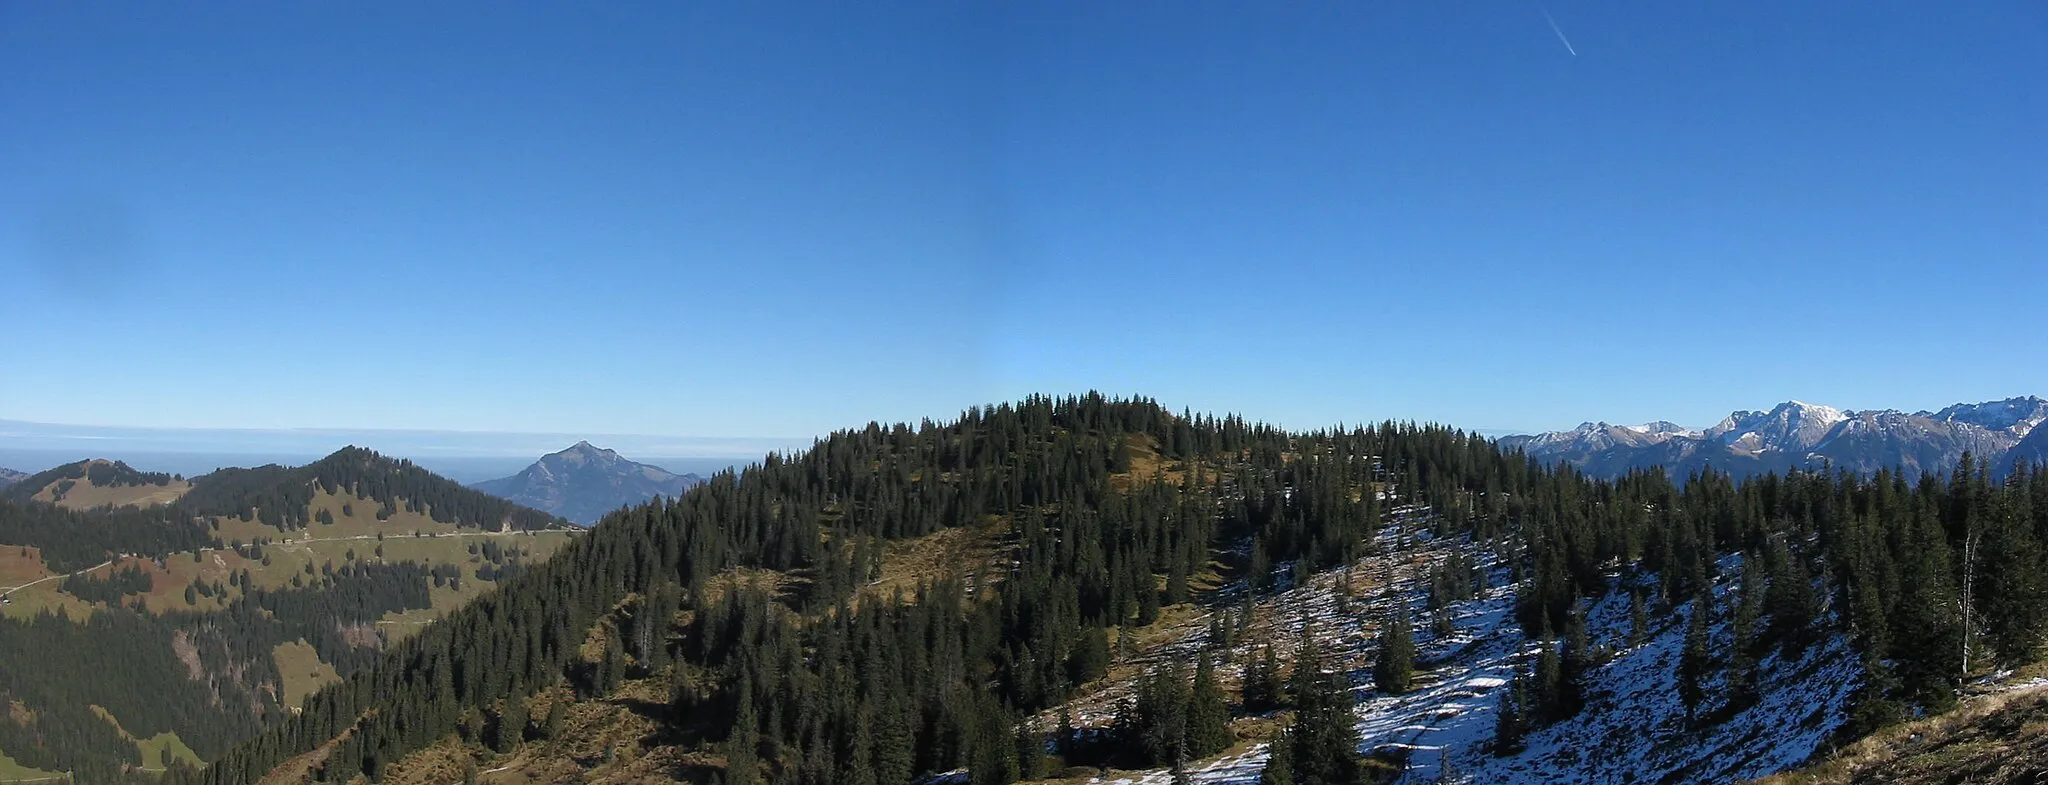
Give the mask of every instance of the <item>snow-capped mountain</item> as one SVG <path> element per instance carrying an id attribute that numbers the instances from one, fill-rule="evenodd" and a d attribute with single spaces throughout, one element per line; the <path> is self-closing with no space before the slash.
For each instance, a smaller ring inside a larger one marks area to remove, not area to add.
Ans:
<path id="1" fill-rule="evenodd" d="M 1502 438 L 1499 443 L 1545 461 L 1569 463 L 1597 476 L 1611 477 L 1656 465 L 1681 476 L 1709 467 L 1736 474 L 1832 467 L 1867 473 L 1890 467 L 1912 472 L 1948 470 L 1966 451 L 2001 473 L 2016 459 L 2048 462 L 2048 430 L 2036 427 L 2048 420 L 2048 400 L 2032 396 L 1971 404 L 1960 403 L 1935 412 L 1907 413 L 1895 410 L 1849 411 L 1791 400 L 1764 411 L 1737 411 L 1707 429 L 1693 431 L 1663 421 L 1639 426 L 1613 426 L 1590 422 L 1573 430 Z"/>
<path id="2" fill-rule="evenodd" d="M 1849 419 L 1849 414 L 1832 407 L 1814 405 L 1794 400 L 1780 404 L 1767 412 L 1740 411 L 1733 413 L 1713 427 L 1706 430 L 1704 436 L 1734 450 L 1753 453 L 1768 450 L 1807 450 L 1820 443 L 1837 424 Z"/>
<path id="3" fill-rule="evenodd" d="M 675 474 L 659 467 L 634 462 L 609 449 L 598 448 L 584 440 L 571 447 L 545 456 L 515 476 L 474 484 L 474 489 L 562 516 L 577 523 L 591 524 L 606 513 L 659 496 L 676 496 L 704 480 L 693 474 Z"/>

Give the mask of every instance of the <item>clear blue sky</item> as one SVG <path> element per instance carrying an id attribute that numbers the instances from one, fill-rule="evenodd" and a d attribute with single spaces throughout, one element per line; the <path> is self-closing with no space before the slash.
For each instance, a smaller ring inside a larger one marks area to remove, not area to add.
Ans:
<path id="1" fill-rule="evenodd" d="M 406 428 L 739 436 L 804 435 L 867 421 L 948 416 L 973 403 L 1098 388 L 1300 426 L 1395 417 L 1524 430 L 1663 417 L 1696 425 L 1791 397 L 1841 406 L 1916 408 L 2048 391 L 2048 7 L 2038 3 L 961 3 L 61 3 L 0 0 L 0 333 L 13 348 L 0 376 L 0 419 L 144 426 Z"/>

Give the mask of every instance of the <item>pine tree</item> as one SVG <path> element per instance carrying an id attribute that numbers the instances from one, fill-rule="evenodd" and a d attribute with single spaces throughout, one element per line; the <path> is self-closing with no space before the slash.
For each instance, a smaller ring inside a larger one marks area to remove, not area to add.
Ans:
<path id="1" fill-rule="evenodd" d="M 1273 645 L 1264 645 L 1259 657 L 1246 665 L 1243 687 L 1243 703 L 1248 712 L 1266 712 L 1285 705 L 1284 687 Z"/>
<path id="2" fill-rule="evenodd" d="M 902 707 L 885 704 L 879 713 L 872 754 L 874 761 L 873 769 L 879 782 L 891 785 L 908 781 L 915 766 L 914 738 Z"/>
<path id="3" fill-rule="evenodd" d="M 547 739 L 556 740 L 560 739 L 565 728 L 567 707 L 568 701 L 558 696 L 552 703 L 545 721 Z"/>
<path id="4" fill-rule="evenodd" d="M 517 697 L 504 700 L 499 710 L 493 734 L 492 749 L 501 754 L 509 753 L 518 747 L 523 741 L 527 717 L 525 702 Z"/>
<path id="5" fill-rule="evenodd" d="M 1493 744 L 1493 753 L 1498 756 L 1512 755 L 1522 750 L 1527 729 L 1527 679 L 1518 671 L 1508 684 L 1501 687 Z"/>
<path id="6" fill-rule="evenodd" d="M 1648 624 L 1648 617 L 1644 594 L 1640 589 L 1631 591 L 1630 626 L 1628 637 L 1628 648 L 1634 648 L 1640 646 L 1647 640 Z"/>
<path id="7" fill-rule="evenodd" d="M 1734 608 L 1729 626 L 1728 663 L 1725 682 L 1726 696 L 1725 704 L 1730 711 L 1737 711 L 1753 706 L 1758 697 L 1757 690 L 1758 669 L 1756 624 L 1762 604 L 1763 565 L 1752 555 L 1744 560 L 1743 586 Z"/>
<path id="8" fill-rule="evenodd" d="M 1016 758 L 1018 763 L 1018 776 L 1023 779 L 1037 779 L 1045 775 L 1045 742 L 1038 734 L 1031 732 L 1026 724 L 1020 722 L 1015 729 Z"/>
<path id="9" fill-rule="evenodd" d="M 1176 759 L 1181 753 L 1187 734 L 1190 694 L 1186 673 L 1180 665 L 1174 663 L 1154 671 L 1138 684 L 1134 697 L 1118 721 L 1126 749 L 1141 753 L 1141 760 L 1148 765 L 1163 765 Z"/>
<path id="10" fill-rule="evenodd" d="M 1261 771 L 1258 785 L 1297 785 L 1294 776 L 1295 765 L 1293 757 L 1294 741 L 1291 731 L 1283 730 L 1281 734 L 1269 744 L 1269 754 L 1267 764 Z"/>
<path id="11" fill-rule="evenodd" d="M 1704 681 L 1713 666 L 1708 646 L 1708 628 L 1705 620 L 1711 601 L 1703 594 L 1694 600 L 1688 615 L 1688 626 L 1678 667 L 1677 682 L 1678 697 L 1685 708 L 1689 722 L 1694 721 L 1705 696 Z"/>
<path id="12" fill-rule="evenodd" d="M 1397 607 L 1390 612 L 1379 636 L 1379 649 L 1373 672 L 1375 683 L 1378 688 L 1390 694 L 1400 694 L 1406 692 L 1410 687 L 1416 651 L 1406 607 Z"/>
<path id="13" fill-rule="evenodd" d="M 742 689 L 738 710 L 722 750 L 726 758 L 725 785 L 753 785 L 758 782 L 757 759 L 759 744 L 758 722 L 748 690 Z"/>
<path id="14" fill-rule="evenodd" d="M 1357 754 L 1358 739 L 1354 721 L 1348 681 L 1341 673 L 1325 672 L 1329 667 L 1316 645 L 1314 630 L 1306 630 L 1296 660 L 1296 670 L 1292 688 L 1296 712 L 1287 736 L 1292 745 L 1291 758 L 1293 781 L 1302 785 L 1337 785 L 1359 781 L 1363 775 L 1363 768 Z"/>
<path id="15" fill-rule="evenodd" d="M 1210 657 L 1205 652 L 1199 658 L 1189 699 L 1186 738 L 1187 757 L 1194 758 L 1206 757 L 1229 747 L 1233 740 L 1229 726 L 1229 712 L 1225 696 L 1217 680 Z"/>
<path id="16" fill-rule="evenodd" d="M 2033 661 L 2048 627 L 2048 563 L 2044 563 L 2044 550 L 2024 512 L 2026 498 L 2019 490 L 2016 477 L 1983 515 L 1982 542 L 1978 549 L 1980 565 L 1972 587 L 1988 640 L 2005 668 Z"/>

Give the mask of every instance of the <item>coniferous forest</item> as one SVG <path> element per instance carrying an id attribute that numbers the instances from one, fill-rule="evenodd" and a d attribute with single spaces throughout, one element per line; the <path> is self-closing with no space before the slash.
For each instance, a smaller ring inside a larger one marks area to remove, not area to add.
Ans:
<path id="1" fill-rule="evenodd" d="M 184 587 L 182 603 L 142 597 L 159 588 L 152 577 L 171 559 L 200 560 L 204 549 L 223 549 L 209 516 L 261 516 L 302 523 L 314 490 L 350 491 L 371 505 L 429 513 L 435 519 L 518 528 L 567 527 L 562 520 L 477 493 L 403 462 L 352 447 L 306 467 L 222 472 L 195 479 L 191 494 L 168 505 L 73 510 L 35 499 L 33 483 L 0 502 L 0 541 L 22 558 L 37 556 L 63 593 L 91 607 L 89 615 L 73 615 L 63 607 L 0 617 L 0 696 L 18 710 L 0 718 L 0 751 L 23 766 L 72 773 L 85 782 L 109 782 L 167 766 L 166 760 L 142 760 L 135 741 L 172 731 L 203 760 L 212 760 L 289 714 L 273 649 L 300 640 L 337 673 L 349 674 L 380 659 L 385 638 L 374 624 L 386 614 L 430 608 L 432 587 L 517 574 L 519 557 L 494 541 L 475 546 L 476 574 L 466 576 L 456 565 L 382 559 L 382 543 L 365 543 L 363 554 L 306 568 L 283 585 L 258 587 L 247 567 L 228 576 L 226 584 L 197 582 Z M 46 483 L 90 481 L 104 486 L 169 483 L 171 476 L 138 473 L 120 463 L 80 462 L 37 475 Z M 249 566 L 269 565 L 261 543 L 233 545 Z M 119 557 L 125 566 L 74 574 Z M 210 610 L 197 608 L 202 597 L 219 599 Z M 275 512 L 288 504 L 300 504 L 296 512 Z"/>
<path id="2" fill-rule="evenodd" d="M 320 748 L 308 776 L 330 782 L 379 777 L 404 756 L 450 736 L 508 752 L 546 723 L 526 715 L 525 696 L 564 683 L 584 699 L 602 698 L 627 679 L 664 679 L 672 742 L 717 745 L 724 763 L 710 774 L 727 783 L 893 783 L 964 767 L 977 784 L 1041 775 L 1048 747 L 1067 760 L 1174 767 L 1229 744 L 1216 729 L 1229 710 L 1204 662 L 1147 676 L 1109 742 L 1032 732 L 1023 720 L 1105 673 L 1108 630 L 1149 623 L 1163 607 L 1190 600 L 1188 577 L 1216 559 L 1261 591 L 1363 554 L 1382 520 L 1381 491 L 1431 507 L 1434 538 L 1461 538 L 1506 556 L 1519 589 L 1516 616 L 1541 653 L 1503 696 L 1497 750 L 1510 751 L 1526 730 L 1570 717 L 1584 705 L 1580 678 L 1601 656 L 1586 642 L 1583 599 L 1626 590 L 1640 617 L 1667 614 L 1701 595 L 1730 564 L 1742 564 L 1733 640 L 1689 640 L 1678 689 L 1698 693 L 1701 673 L 1723 670 L 1720 695 L 1681 695 L 1705 723 L 1754 699 L 1744 678 L 1769 647 L 1796 650 L 1829 635 L 1847 636 L 1867 663 L 1846 736 L 1951 705 L 1968 659 L 2025 662 L 2039 654 L 2048 588 L 2048 474 L 2022 466 L 1994 484 L 1989 468 L 1967 461 L 1945 476 L 1798 474 L 1737 481 L 1711 472 L 1677 479 L 1649 470 L 1610 483 L 1534 463 L 1459 430 L 1399 423 L 1292 434 L 1235 418 L 1174 414 L 1147 400 L 1090 396 L 973 408 L 956 421 L 842 430 L 795 455 L 774 455 L 740 473 L 725 473 L 682 497 L 616 513 L 559 553 L 309 699 L 304 713 L 285 718 L 202 771 L 173 772 L 174 782 L 252 783 L 287 759 Z M 1252 663 L 1242 703 L 1293 708 L 1265 781 L 1332 784 L 1367 776 L 1350 729 L 1348 684 L 1326 678 L 1313 644 Z M 934 581 L 881 598 L 863 596 L 883 544 L 962 526 L 1001 526 L 1014 558 L 990 574 Z M 1372 674 L 1388 692 L 1404 689 L 1413 667 L 1410 608 L 1383 608 L 1385 657 Z M 1432 604 L 1457 600 L 1483 579 L 1468 565 L 1445 565 L 1431 579 Z M 735 567 L 796 577 L 779 593 L 719 582 Z M 603 634 L 596 660 L 581 651 L 593 630 Z"/>

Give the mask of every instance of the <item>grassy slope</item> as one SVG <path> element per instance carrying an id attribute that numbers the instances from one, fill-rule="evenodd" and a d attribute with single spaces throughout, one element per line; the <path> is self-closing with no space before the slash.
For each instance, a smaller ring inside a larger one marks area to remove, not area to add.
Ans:
<path id="1" fill-rule="evenodd" d="M 273 655 L 283 681 L 284 694 L 287 705 L 294 707 L 301 706 L 305 698 L 324 684 L 339 680 L 338 674 L 332 666 L 320 660 L 312 646 L 301 639 L 279 645 L 275 648 Z"/>
<path id="2" fill-rule="evenodd" d="M 173 732 L 161 733 L 146 739 L 139 738 L 129 733 L 111 713 L 97 706 L 92 706 L 93 711 L 116 728 L 123 737 L 135 743 L 142 756 L 142 768 L 149 770 L 161 770 L 164 766 L 162 755 L 167 749 L 172 757 L 195 765 L 200 763 L 198 756 Z"/>
<path id="3" fill-rule="evenodd" d="M 1953 712 L 1883 729 L 1803 768 L 1758 780 L 1759 785 L 1845 785 L 1851 783 L 2038 783 L 2048 771 L 2048 678 L 2048 663 L 2036 663 L 2006 682 L 2006 688 L 1967 699 Z"/>
<path id="4" fill-rule="evenodd" d="M 358 560 L 378 560 L 377 549 L 383 547 L 383 560 L 460 565 L 464 577 L 460 589 L 433 588 L 431 608 L 387 615 L 379 624 L 394 641 L 410 635 L 427 623 L 494 588 L 496 583 L 473 578 L 483 558 L 469 553 L 469 547 L 488 541 L 529 552 L 521 562 L 543 561 L 572 536 L 572 532 L 506 533 L 434 522 L 426 515 L 402 511 L 381 522 L 374 517 L 378 504 L 350 495 L 317 494 L 312 509 L 330 511 L 335 524 L 312 523 L 306 530 L 288 532 L 257 522 L 230 518 L 217 520 L 219 536 L 225 541 L 251 543 L 266 539 L 274 543 L 262 549 L 270 564 L 225 548 L 175 554 L 160 563 L 151 558 L 124 558 L 90 572 L 101 577 L 116 569 L 139 568 L 152 576 L 152 591 L 140 596 L 152 610 L 217 610 L 244 592 L 229 583 L 230 575 L 246 570 L 257 588 L 285 588 L 309 566 L 317 572 L 324 564 L 344 565 L 352 551 Z M 278 646 L 274 653 L 290 704 L 296 705 L 310 692 L 338 678 L 333 666 L 321 661 L 308 644 L 296 642 Z M 0 613 L 25 619 L 43 611 L 62 611 L 75 619 L 88 618 L 94 607 L 59 589 L 60 578 L 15 591 Z M 52 575 L 34 548 L 0 547 L 0 586 L 17 586 Z M 197 763 L 196 755 L 171 733 L 137 741 L 147 766 L 160 766 L 159 750 L 169 746 L 174 755 Z M 183 592 L 195 581 L 223 586 L 225 593 L 186 604 Z M 82 480 L 67 496 L 67 501 L 87 487 Z M 5 767 L 14 763 L 0 763 L 0 781 L 8 778 Z M 106 490 L 135 491 L 137 487 Z"/>
<path id="5" fill-rule="evenodd" d="M 0 782 L 19 781 L 33 781 L 62 776 L 61 773 L 51 772 L 27 767 L 22 765 L 0 752 Z"/>
<path id="6" fill-rule="evenodd" d="M 59 506 L 71 509 L 81 510 L 107 506 L 149 506 L 167 504 L 183 496 L 192 487 L 188 481 L 176 480 L 164 485 L 95 486 L 88 478 L 75 481 L 61 500 L 54 498 L 54 483 L 37 492 L 32 498 L 37 501 L 54 502 Z"/>

